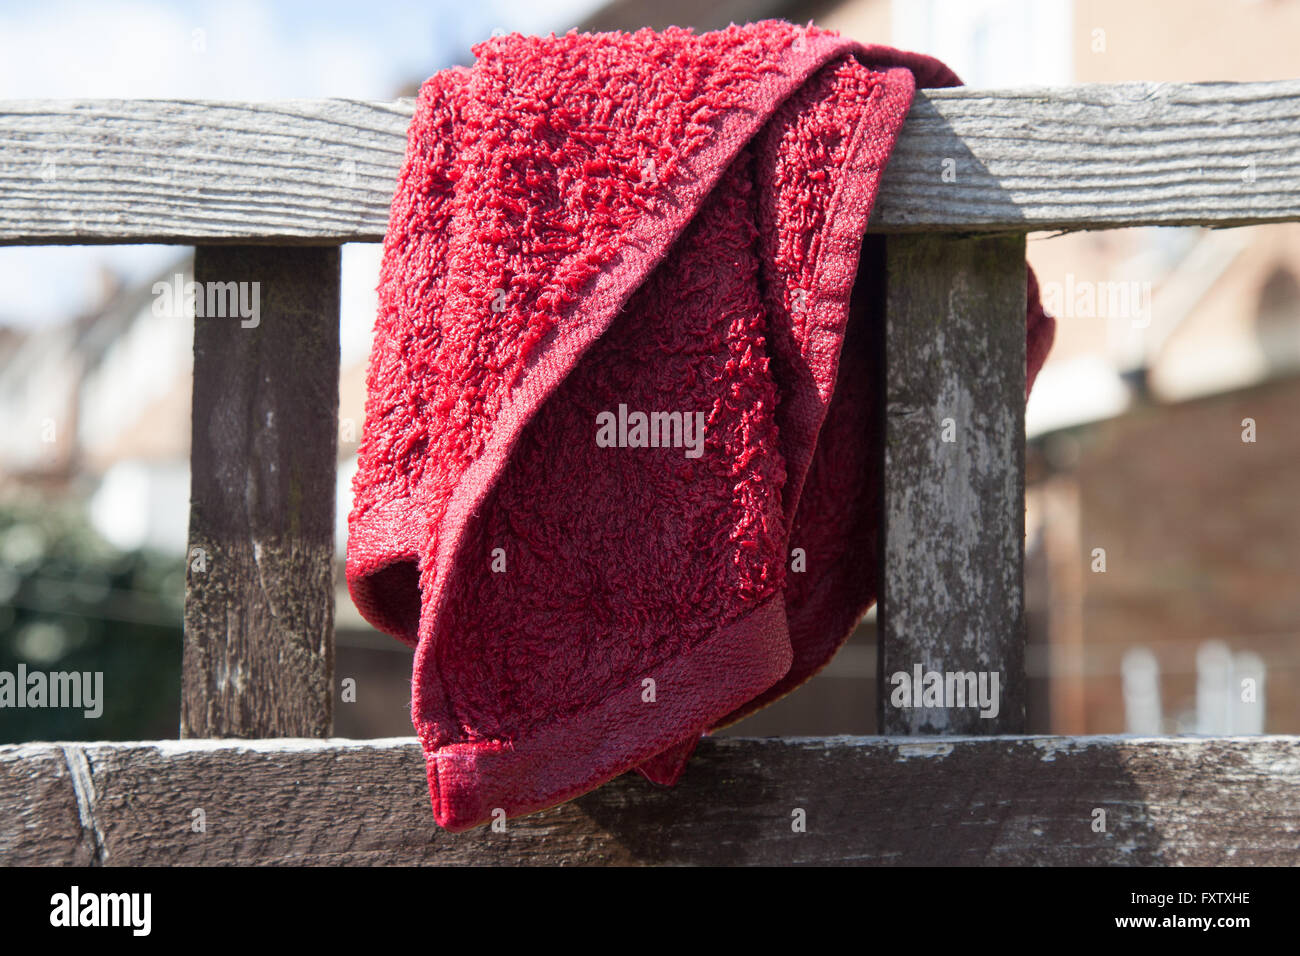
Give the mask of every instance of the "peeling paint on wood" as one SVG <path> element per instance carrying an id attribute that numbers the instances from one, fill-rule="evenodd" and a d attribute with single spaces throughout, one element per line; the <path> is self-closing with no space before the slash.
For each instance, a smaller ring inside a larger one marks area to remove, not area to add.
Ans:
<path id="1" fill-rule="evenodd" d="M 333 673 L 333 565 L 339 357 L 339 249 L 331 248 L 222 247 L 196 249 L 195 282 L 258 283 L 260 308 L 255 326 L 235 317 L 196 318 L 190 520 L 182 688 L 182 736 L 326 736 L 332 731 Z"/>
<path id="2" fill-rule="evenodd" d="M 885 733 L 1016 733 L 1024 730 L 1023 505 L 1026 270 L 1024 237 L 890 236 L 886 241 L 885 406 L 883 481 L 883 574 L 879 618 L 879 729 Z M 944 697 L 945 706 L 922 706 L 920 675 L 928 682 L 931 674 L 973 674 L 997 708 L 975 706 L 961 683 L 964 699 Z M 906 705 L 897 707 L 895 673 L 908 677 Z"/>

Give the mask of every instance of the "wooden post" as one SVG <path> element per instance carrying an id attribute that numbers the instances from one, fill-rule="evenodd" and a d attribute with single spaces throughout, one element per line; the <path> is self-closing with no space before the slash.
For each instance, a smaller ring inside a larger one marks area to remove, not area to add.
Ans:
<path id="1" fill-rule="evenodd" d="M 332 732 L 333 638 L 333 552 L 338 409 L 340 248 L 201 246 L 196 249 L 194 271 L 200 298 L 195 320 L 191 498 L 182 687 L 182 737 L 325 737 Z"/>
<path id="2" fill-rule="evenodd" d="M 973 734 L 1022 733 L 1025 719 L 1023 573 L 1024 532 L 1025 242 L 1023 235 L 977 238 L 942 235 L 899 235 L 886 239 L 885 405 L 883 555 L 879 623 L 879 727 L 882 734 Z M 996 717 L 955 694 L 969 689 L 968 679 L 946 676 L 973 673 L 991 695 L 993 676 L 998 682 Z M 929 671 L 944 676 L 939 707 L 924 693 L 932 684 Z M 902 706 L 900 674 L 906 675 L 912 706 Z"/>

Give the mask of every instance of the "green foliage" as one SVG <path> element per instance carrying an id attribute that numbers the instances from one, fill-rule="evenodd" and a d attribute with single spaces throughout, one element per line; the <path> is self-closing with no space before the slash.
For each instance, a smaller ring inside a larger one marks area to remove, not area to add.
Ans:
<path id="1" fill-rule="evenodd" d="M 151 552 L 120 552 L 98 536 L 74 508 L 0 506 L 0 672 L 16 673 L 20 662 L 31 672 L 103 672 L 103 713 L 98 719 L 88 719 L 80 709 L 0 707 L 0 743 L 63 740 L 125 740 L 176 737 L 178 725 L 185 561 Z"/>

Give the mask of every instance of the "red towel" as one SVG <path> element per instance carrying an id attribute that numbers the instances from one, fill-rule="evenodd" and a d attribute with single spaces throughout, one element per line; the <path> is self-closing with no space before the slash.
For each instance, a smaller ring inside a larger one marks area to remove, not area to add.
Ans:
<path id="1" fill-rule="evenodd" d="M 422 86 L 390 219 L 347 559 L 348 586 L 359 609 L 374 625 L 416 647 L 412 715 L 426 758 L 435 820 L 453 830 L 549 807 L 636 767 L 660 782 L 674 781 L 700 735 L 788 693 L 824 665 L 875 597 L 878 483 L 871 322 L 878 320 L 878 264 L 860 259 L 870 208 L 915 87 L 958 83 L 938 61 L 773 20 L 700 35 L 679 29 L 541 38 L 503 36 L 477 46 L 475 66 L 441 71 Z M 1053 335 L 1031 288 L 1028 336 L 1031 381 Z"/>

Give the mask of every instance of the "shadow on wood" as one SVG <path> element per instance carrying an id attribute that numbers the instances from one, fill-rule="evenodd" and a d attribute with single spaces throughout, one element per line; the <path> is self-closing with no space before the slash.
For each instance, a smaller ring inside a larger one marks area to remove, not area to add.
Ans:
<path id="1" fill-rule="evenodd" d="M 0 748 L 0 862 L 7 864 L 193 865 L 198 864 L 986 864 L 1300 864 L 1300 738 L 839 737 L 778 739 L 706 739 L 678 787 L 660 790 L 630 773 L 581 799 L 507 824 L 506 830 L 444 834 L 432 821 L 419 745 L 411 738 L 376 741 L 174 741 L 132 744 L 30 744 Z"/>

